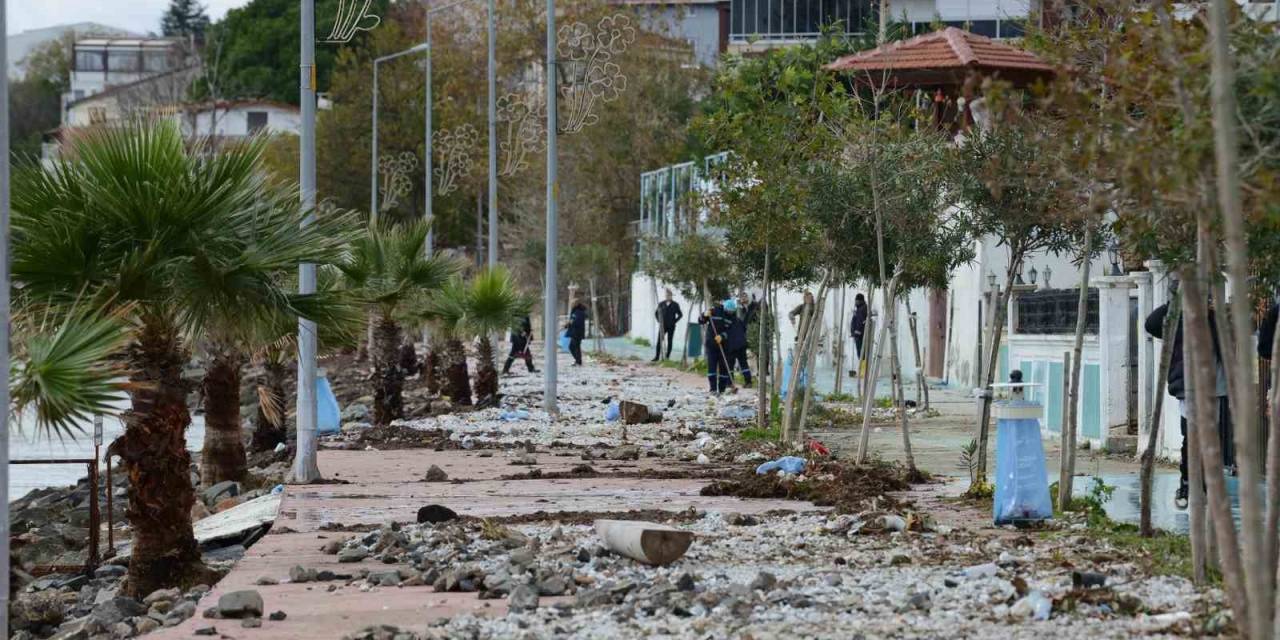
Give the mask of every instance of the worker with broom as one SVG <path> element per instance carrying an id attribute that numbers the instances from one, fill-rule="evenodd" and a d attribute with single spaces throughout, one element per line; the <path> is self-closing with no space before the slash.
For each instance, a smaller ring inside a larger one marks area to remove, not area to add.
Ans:
<path id="1" fill-rule="evenodd" d="M 735 321 L 727 311 L 722 303 L 718 302 L 698 320 L 700 324 L 705 326 L 704 348 L 707 360 L 709 389 L 712 394 L 720 394 L 733 385 L 727 352 L 729 331 Z"/>

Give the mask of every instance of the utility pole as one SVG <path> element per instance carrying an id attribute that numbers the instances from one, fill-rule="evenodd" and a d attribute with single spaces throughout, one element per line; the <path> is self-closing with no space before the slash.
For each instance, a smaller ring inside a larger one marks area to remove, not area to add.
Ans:
<path id="1" fill-rule="evenodd" d="M 558 221 L 556 200 L 558 195 L 557 166 L 557 102 L 555 0 L 547 0 L 546 63 L 545 67 L 547 159 L 546 194 L 546 228 L 544 314 L 544 408 L 551 416 L 557 414 L 557 340 L 558 326 L 557 299 Z"/>
<path id="2" fill-rule="evenodd" d="M 488 237 L 488 265 L 491 269 L 496 265 L 498 253 L 498 195 L 497 173 L 498 153 L 496 103 L 496 15 L 495 0 L 488 0 L 487 18 L 488 22 L 488 111 L 487 115 L 488 127 L 488 219 L 489 226 Z"/>
<path id="3" fill-rule="evenodd" d="M 424 143 L 425 167 L 424 173 L 425 189 L 425 208 L 424 219 L 432 225 L 428 230 L 424 252 L 428 258 L 432 255 L 434 248 L 433 197 L 433 147 L 432 68 L 434 52 L 431 48 L 431 10 L 426 14 L 427 42 L 427 56 L 425 62 L 425 139 Z"/>
<path id="4" fill-rule="evenodd" d="M 0 511 L 0 630 L 9 636 L 10 546 L 9 477 L 9 383 L 10 361 L 9 343 L 10 337 L 10 272 L 9 268 L 10 222 L 10 151 L 9 128 L 9 94 L 8 79 L 6 2 L 0 0 L 0 72 L 0 108 L 0 313 L 4 314 L 0 326 L 0 375 L 4 376 L 0 388 L 0 495 L 5 496 L 4 506 Z"/>
<path id="5" fill-rule="evenodd" d="M 302 120 L 300 140 L 300 173 L 299 177 L 301 206 L 309 213 L 301 225 L 308 226 L 315 223 L 316 189 L 315 126 L 316 114 L 315 21 L 314 0 L 301 0 L 300 48 L 300 101 Z M 317 458 L 317 418 L 316 373 L 317 342 L 316 327 L 314 321 L 300 318 L 298 342 L 298 377 L 296 401 L 297 431 L 297 446 L 291 477 L 292 483 L 307 484 L 320 479 Z M 316 289 L 316 265 L 311 263 L 302 263 L 299 268 L 299 294 L 313 294 Z"/>
<path id="6" fill-rule="evenodd" d="M 372 94 L 372 145 L 371 154 L 370 197 L 371 201 L 370 212 L 370 227 L 376 227 L 378 216 L 378 189 L 379 151 L 378 128 L 379 96 L 378 70 L 381 59 L 375 59 L 374 64 Z"/>

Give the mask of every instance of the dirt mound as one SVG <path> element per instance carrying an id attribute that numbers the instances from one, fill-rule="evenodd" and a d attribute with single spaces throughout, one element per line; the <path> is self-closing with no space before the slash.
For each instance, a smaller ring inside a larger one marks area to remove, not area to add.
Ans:
<path id="1" fill-rule="evenodd" d="M 908 506 L 888 494 L 908 489 L 911 483 L 908 471 L 897 465 L 879 462 L 859 465 L 833 460 L 809 459 L 803 477 L 781 477 L 774 473 L 756 475 L 754 468 L 744 469 L 728 479 L 711 483 L 701 490 L 701 495 L 798 500 L 811 502 L 819 506 L 831 506 L 841 513 L 856 513 L 872 507 L 883 509 L 898 509 Z"/>
<path id="2" fill-rule="evenodd" d="M 416 429 L 401 425 L 390 425 L 388 426 L 376 426 L 361 430 L 353 441 L 360 448 L 371 446 L 380 450 L 423 449 L 445 450 L 459 448 L 459 443 L 449 439 L 449 432 L 437 429 L 428 430 Z"/>

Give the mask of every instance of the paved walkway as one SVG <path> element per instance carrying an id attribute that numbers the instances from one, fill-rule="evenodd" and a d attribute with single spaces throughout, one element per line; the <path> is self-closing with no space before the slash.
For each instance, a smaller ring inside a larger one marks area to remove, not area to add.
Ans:
<path id="1" fill-rule="evenodd" d="M 288 486 L 274 530 L 254 546 L 225 579 L 200 602 L 200 610 L 213 605 L 223 592 L 254 588 L 263 595 L 268 612 L 280 610 L 289 614 L 285 622 L 265 621 L 260 629 L 243 629 L 235 620 L 207 620 L 198 616 L 179 626 L 152 634 L 161 638 L 192 638 L 197 630 L 214 626 L 221 635 L 237 638 L 337 638 L 376 623 L 423 631 L 432 620 L 471 612 L 506 614 L 505 601 L 479 600 L 474 593 L 436 593 L 430 586 L 371 589 L 341 586 L 330 593 L 327 583 L 287 584 L 289 569 L 295 566 L 346 573 L 409 567 L 365 562 L 341 565 L 320 550 L 327 541 L 346 538 L 352 534 L 324 531 L 325 526 L 415 522 L 417 509 L 428 504 L 443 504 L 468 517 L 496 517 L 539 513 L 594 512 L 641 510 L 683 511 L 689 509 L 750 513 L 811 508 L 806 503 L 699 496 L 699 489 L 708 481 L 686 479 L 586 478 L 505 480 L 501 477 L 527 472 L 532 467 L 512 465 L 512 454 L 503 450 L 437 451 L 418 449 L 391 451 L 321 450 L 319 464 L 326 476 L 349 484 Z M 965 471 L 959 465 L 959 448 L 972 437 L 972 401 L 959 391 L 936 390 L 931 395 L 942 416 L 913 421 L 912 429 L 918 466 L 951 479 L 947 484 L 926 486 L 926 491 L 948 496 L 963 489 Z M 592 461 L 590 465 L 603 474 L 677 469 L 691 465 L 654 457 L 633 461 Z M 1079 470 L 1122 479 L 1136 475 L 1136 464 L 1080 453 Z M 578 450 L 540 451 L 537 468 L 547 475 L 568 471 L 581 462 Z M 885 426 L 871 433 L 871 448 L 887 459 L 901 459 L 899 430 Z M 814 432 L 838 452 L 856 448 L 856 429 Z M 702 376 L 654 367 L 650 375 L 668 377 L 696 392 L 702 388 Z M 428 483 L 420 481 L 432 463 L 445 470 L 452 482 Z M 1047 442 L 1048 472 L 1056 478 L 1057 447 Z M 963 516 L 981 528 L 984 516 L 969 509 Z M 259 578 L 270 578 L 283 584 L 256 586 Z"/>
<path id="2" fill-rule="evenodd" d="M 213 626 L 222 635 L 237 638 L 336 638 L 374 624 L 391 624 L 405 629 L 424 630 L 430 621 L 467 612 L 506 611 L 505 601 L 479 600 L 474 593 L 437 593 L 429 586 L 372 589 L 368 592 L 346 586 L 329 593 L 326 583 L 287 584 L 289 569 L 297 565 L 349 574 L 364 569 L 385 571 L 409 566 L 365 562 L 338 565 L 336 556 L 320 552 L 328 540 L 343 539 L 352 534 L 322 531 L 326 524 L 383 524 L 389 522 L 414 523 L 419 507 L 440 503 L 466 516 L 493 517 L 540 513 L 597 512 L 644 510 L 682 511 L 692 509 L 756 514 L 777 509 L 801 510 L 815 508 L 799 502 L 699 496 L 704 480 L 674 479 L 594 478 L 504 480 L 500 477 L 527 472 L 531 466 L 513 466 L 511 454 L 503 451 L 437 451 L 417 449 L 392 451 L 321 450 L 319 457 L 320 468 L 328 478 L 346 480 L 348 484 L 288 486 L 275 526 L 199 604 L 199 611 L 214 605 L 221 593 L 254 588 L 262 594 L 268 612 L 285 611 L 289 617 L 283 622 L 264 620 L 262 628 L 245 629 L 236 620 L 206 620 L 198 615 L 179 626 L 151 634 L 159 638 L 193 638 L 197 630 Z M 643 457 L 638 461 L 591 461 L 591 465 L 601 474 L 680 469 L 691 464 Z M 537 454 L 542 474 L 565 473 L 581 462 L 577 449 Z M 441 467 L 453 481 L 438 484 L 420 481 L 432 463 Z M 693 384 L 697 379 L 656 369 L 654 375 L 671 375 Z M 255 583 L 264 576 L 282 583 L 260 587 Z"/>

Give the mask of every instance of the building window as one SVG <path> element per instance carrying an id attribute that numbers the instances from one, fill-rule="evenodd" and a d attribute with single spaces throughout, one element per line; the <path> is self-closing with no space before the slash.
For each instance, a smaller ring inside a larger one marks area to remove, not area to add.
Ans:
<path id="1" fill-rule="evenodd" d="M 77 50 L 75 57 L 77 71 L 105 71 L 105 51 Z"/>
<path id="2" fill-rule="evenodd" d="M 143 63 L 145 72 L 163 72 L 169 70 L 169 53 L 166 51 L 146 51 L 143 55 Z"/>
<path id="3" fill-rule="evenodd" d="M 1023 20 L 1001 20 L 999 26 L 999 38 L 1021 38 L 1025 36 L 1025 26 Z"/>
<path id="4" fill-rule="evenodd" d="M 113 72 L 136 73 L 142 71 L 142 59 L 141 52 L 137 51 L 108 51 L 108 70 Z"/>
<path id="5" fill-rule="evenodd" d="M 765 40 L 779 40 L 790 41 L 815 39 L 820 33 L 822 28 L 838 23 L 845 34 L 862 33 L 868 20 L 874 17 L 876 4 L 869 0 L 730 0 L 730 39 L 741 43 L 755 37 Z"/>
<path id="6" fill-rule="evenodd" d="M 997 20 L 973 20 L 968 25 L 968 30 L 974 34 L 992 38 L 997 37 Z"/>
<path id="7" fill-rule="evenodd" d="M 250 135 L 256 134 L 265 129 L 268 123 L 268 112 L 260 111 L 251 111 L 247 113 L 248 131 Z"/>

